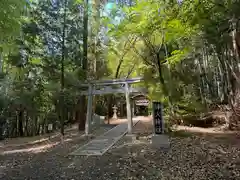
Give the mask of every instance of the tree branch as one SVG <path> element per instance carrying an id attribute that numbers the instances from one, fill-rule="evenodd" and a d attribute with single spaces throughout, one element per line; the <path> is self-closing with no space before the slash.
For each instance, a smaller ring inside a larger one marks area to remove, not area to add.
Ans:
<path id="1" fill-rule="evenodd" d="M 124 52 L 121 57 L 119 61 L 119 63 L 116 70 L 115 77 L 116 79 L 119 75 L 119 72 L 124 59 L 124 58 L 127 54 L 131 48 L 132 47 L 125 49 L 128 43 L 132 44 L 133 47 L 137 39 L 137 37 L 135 37 L 134 36 L 133 41 L 132 43 L 129 39 L 125 42 L 124 47 Z"/>

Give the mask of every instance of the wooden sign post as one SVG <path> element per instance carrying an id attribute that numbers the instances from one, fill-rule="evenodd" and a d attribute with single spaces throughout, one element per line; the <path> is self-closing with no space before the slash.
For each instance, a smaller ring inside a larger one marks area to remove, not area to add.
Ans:
<path id="1" fill-rule="evenodd" d="M 164 128 L 163 113 L 163 106 L 161 102 L 153 102 L 153 117 L 154 133 L 157 134 L 164 134 Z"/>
<path id="2" fill-rule="evenodd" d="M 163 104 L 160 102 L 153 102 L 153 125 L 154 133 L 152 137 L 152 145 L 156 148 L 169 148 L 170 146 L 170 142 L 168 137 L 164 132 L 164 127 L 163 110 Z"/>

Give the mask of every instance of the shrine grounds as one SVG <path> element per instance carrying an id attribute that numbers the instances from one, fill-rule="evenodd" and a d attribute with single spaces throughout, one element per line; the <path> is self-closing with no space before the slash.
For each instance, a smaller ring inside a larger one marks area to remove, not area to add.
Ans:
<path id="1" fill-rule="evenodd" d="M 14 144 L 10 142 L 6 145 L 1 145 L 0 166 L 0 179 L 6 180 L 10 180 L 14 179 L 19 180 L 33 179 L 40 180 L 69 180 L 125 180 L 129 179 L 138 180 L 196 180 L 235 180 L 240 179 L 240 139 L 239 135 L 232 133 L 217 133 L 210 130 L 201 132 L 201 130 L 194 132 L 186 132 L 182 130 L 175 133 L 169 134 L 171 145 L 170 149 L 156 149 L 151 147 L 151 125 L 150 120 L 145 120 L 140 122 L 134 127 L 134 131 L 136 138 L 125 136 L 119 141 L 106 153 L 102 156 L 70 156 L 69 154 L 79 147 L 92 139 L 87 139 L 74 128 L 66 132 L 64 143 L 60 143 L 59 137 L 53 137 L 46 141 L 39 142 L 34 144 Z M 98 136 L 111 128 L 106 126 L 95 131 L 93 136 Z"/>

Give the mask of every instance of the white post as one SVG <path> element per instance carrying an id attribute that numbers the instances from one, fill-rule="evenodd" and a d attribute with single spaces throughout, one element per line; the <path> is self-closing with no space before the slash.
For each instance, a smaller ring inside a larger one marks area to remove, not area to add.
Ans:
<path id="1" fill-rule="evenodd" d="M 88 91 L 88 100 L 87 109 L 87 113 L 85 125 L 85 135 L 89 135 L 89 131 L 90 127 L 89 127 L 91 123 L 90 123 L 92 119 L 92 104 L 93 96 L 92 98 L 93 85 L 91 84 L 89 84 Z"/>
<path id="2" fill-rule="evenodd" d="M 131 108 L 129 93 L 129 87 L 128 83 L 125 83 L 125 87 L 126 103 L 127 116 L 128 124 L 128 133 L 131 134 L 132 134 L 132 129 L 133 125 L 131 111 L 132 111 Z"/>

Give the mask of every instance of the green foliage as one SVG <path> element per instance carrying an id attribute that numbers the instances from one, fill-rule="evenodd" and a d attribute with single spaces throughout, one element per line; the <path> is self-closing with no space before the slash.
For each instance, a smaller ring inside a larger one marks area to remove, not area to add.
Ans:
<path id="1" fill-rule="evenodd" d="M 74 112 L 78 95 L 78 88 L 73 86 L 81 77 L 81 58 L 82 50 L 81 46 L 82 30 L 82 16 L 79 12 L 80 1 L 68 1 L 67 5 L 65 27 L 66 25 L 65 47 L 65 51 L 62 52 L 62 43 L 63 37 L 62 33 L 63 21 L 63 11 L 64 1 L 61 0 L 54 4 L 47 0 L 42 1 L 31 1 L 28 7 L 26 7 L 26 13 L 19 17 L 19 26 L 21 26 L 21 35 L 15 37 L 14 41 L 15 49 L 4 56 L 4 71 L 6 74 L 1 83 L 1 89 L 5 94 L 5 99 L 1 98 L 1 113 L 4 117 L 4 125 L 8 124 L 7 132 L 8 136 L 37 135 L 40 131 L 40 125 L 43 126 L 43 132 L 46 132 L 45 126 L 49 123 L 53 123 L 55 128 L 59 122 L 59 117 L 62 113 L 60 108 L 59 99 L 63 98 L 64 100 L 60 106 L 64 106 L 65 124 L 74 119 Z M 60 91 L 60 71 L 61 73 L 60 58 L 62 53 L 65 53 L 65 72 L 68 76 L 65 76 L 66 86 L 68 89 L 64 91 L 64 95 Z M 7 27 L 2 27 L 7 31 Z M 13 14 L 12 18 L 16 18 Z"/>
<path id="2" fill-rule="evenodd" d="M 0 48 L 4 48 L 5 49 L 9 44 L 13 45 L 12 42 L 14 39 L 14 37 L 18 36 L 20 33 L 20 26 L 21 16 L 23 15 L 24 7 L 26 8 L 26 1 L 22 0 L 1 0 L 0 3 Z"/>
<path id="3" fill-rule="evenodd" d="M 158 71 L 159 68 L 163 71 L 162 76 L 164 76 L 165 81 L 170 81 L 168 76 L 168 68 L 167 64 L 173 65 L 177 64 L 187 56 L 191 50 L 191 38 L 196 35 L 196 29 L 187 22 L 183 22 L 180 17 L 176 17 L 175 14 L 169 14 L 171 8 L 166 6 L 165 2 L 159 1 L 154 1 L 150 2 L 143 1 L 139 1 L 133 6 L 124 8 L 124 12 L 126 13 L 126 17 L 118 26 L 116 32 L 116 28 L 110 30 L 110 35 L 114 35 L 120 40 L 127 36 L 135 36 L 138 41 L 133 43 L 131 48 L 134 53 L 134 58 L 138 59 L 141 58 L 143 63 L 148 66 L 141 66 L 144 68 L 139 72 L 144 72 L 149 89 L 151 98 L 165 101 L 169 101 L 164 97 L 166 95 L 162 88 L 170 88 L 168 87 L 164 87 L 167 83 L 164 84 L 155 83 L 159 81 Z M 161 61 L 162 67 L 158 67 L 157 61 Z M 153 81 L 148 78 L 154 78 L 152 85 L 148 85 Z M 158 54 L 161 55 L 157 58 Z M 154 71 L 155 75 L 152 75 Z M 151 67 L 147 67 L 150 65 Z"/>
<path id="4" fill-rule="evenodd" d="M 176 1 L 137 1 L 131 6 L 124 6 L 120 11 L 124 12 L 124 17 L 118 25 L 114 24 L 107 18 L 103 21 L 108 24 L 110 38 L 114 37 L 115 41 L 122 43 L 122 46 L 117 48 L 120 50 L 111 50 L 109 53 L 109 59 L 115 59 L 110 62 L 110 69 L 114 69 L 114 66 L 119 60 L 120 55 L 126 50 L 128 51 L 124 61 L 129 65 L 135 59 L 140 59 L 135 75 L 144 75 L 145 79 L 145 85 L 149 91 L 149 96 L 154 100 L 162 100 L 167 106 L 171 104 L 172 108 L 184 107 L 190 112 L 194 112 L 205 111 L 208 103 L 215 101 L 222 101 L 222 96 L 227 96 L 227 90 L 231 85 L 221 72 L 229 71 L 228 62 L 224 61 L 224 57 L 231 59 L 231 63 L 237 72 L 237 61 L 230 54 L 235 51 L 233 48 L 233 38 L 230 34 L 234 27 L 234 23 L 239 15 L 239 13 L 236 9 L 240 4 L 236 1 L 195 1 L 185 0 L 180 3 Z M 127 46 L 123 46 L 125 41 L 130 37 L 135 37 L 136 41 Z"/>

